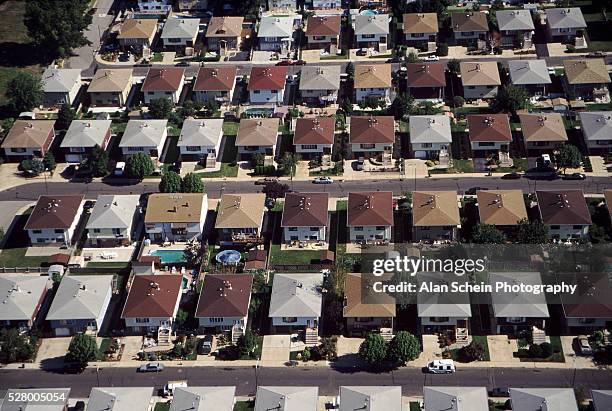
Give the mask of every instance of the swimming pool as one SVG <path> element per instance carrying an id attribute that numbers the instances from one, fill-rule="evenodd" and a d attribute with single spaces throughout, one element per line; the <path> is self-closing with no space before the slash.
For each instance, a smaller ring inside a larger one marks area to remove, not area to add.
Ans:
<path id="1" fill-rule="evenodd" d="M 160 257 L 162 263 L 175 263 L 186 262 L 183 250 L 164 250 L 158 249 L 150 252 L 149 255 L 158 256 Z"/>
<path id="2" fill-rule="evenodd" d="M 376 12 L 376 11 L 368 9 L 364 10 L 363 10 L 358 14 L 365 16 L 370 16 L 378 14 Z"/>

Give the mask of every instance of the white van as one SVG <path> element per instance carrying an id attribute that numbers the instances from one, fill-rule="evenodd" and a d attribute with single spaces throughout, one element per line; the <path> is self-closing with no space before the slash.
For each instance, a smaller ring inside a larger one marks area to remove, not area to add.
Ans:
<path id="1" fill-rule="evenodd" d="M 178 388 L 183 387 L 187 387 L 187 381 L 185 380 L 180 380 L 176 381 L 168 381 L 168 382 L 164 387 L 162 391 L 163 396 L 165 397 L 173 395 L 175 389 Z"/>
<path id="2" fill-rule="evenodd" d="M 442 360 L 436 360 L 432 361 L 427 364 L 427 372 L 437 374 L 442 374 L 453 373 L 456 371 L 455 366 L 453 360 L 444 359 Z"/>

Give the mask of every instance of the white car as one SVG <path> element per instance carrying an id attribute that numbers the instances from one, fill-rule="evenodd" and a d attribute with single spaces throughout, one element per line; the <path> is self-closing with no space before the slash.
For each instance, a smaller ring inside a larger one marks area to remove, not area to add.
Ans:
<path id="1" fill-rule="evenodd" d="M 426 57 L 423 59 L 426 61 L 438 61 L 441 59 L 436 55 L 430 55 Z"/>
<path id="2" fill-rule="evenodd" d="M 322 177 L 316 177 L 313 181 L 314 184 L 331 184 L 333 183 L 333 179 L 330 177 L 324 176 L 320 176 Z"/>
<path id="3" fill-rule="evenodd" d="M 118 177 L 123 176 L 125 170 L 126 164 L 125 162 L 117 162 L 113 174 Z"/>
<path id="4" fill-rule="evenodd" d="M 428 363 L 426 367 L 428 373 L 443 374 L 454 373 L 456 370 L 453 360 L 445 359 L 440 360 L 435 360 Z"/>

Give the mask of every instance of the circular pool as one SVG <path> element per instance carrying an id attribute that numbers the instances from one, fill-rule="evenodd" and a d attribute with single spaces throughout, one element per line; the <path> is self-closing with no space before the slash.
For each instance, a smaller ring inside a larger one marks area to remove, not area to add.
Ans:
<path id="1" fill-rule="evenodd" d="M 236 264 L 240 261 L 241 257 L 241 255 L 239 251 L 233 250 L 225 250 L 220 252 L 215 256 L 215 260 L 219 263 L 224 264 Z"/>

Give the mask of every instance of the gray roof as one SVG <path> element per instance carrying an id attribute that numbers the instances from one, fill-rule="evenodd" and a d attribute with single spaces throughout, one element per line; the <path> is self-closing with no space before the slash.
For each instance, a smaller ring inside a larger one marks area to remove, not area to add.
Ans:
<path id="1" fill-rule="evenodd" d="M 38 389 L 7 389 L 4 401 L 0 401 L 0 406 L 2 407 L 2 411 L 65 411 L 68 407 L 68 401 L 71 388 L 40 388 Z M 50 392 L 58 393 L 60 400 L 52 403 L 36 401 L 24 402 L 10 402 L 5 399 L 9 397 L 9 392 L 17 395 L 26 394 L 24 398 L 34 398 L 34 396 L 26 395 L 30 393 L 48 393 Z"/>
<path id="2" fill-rule="evenodd" d="M 99 195 L 89 218 L 86 228 L 89 230 L 96 229 L 127 228 L 131 227 L 135 211 L 139 203 L 139 195 Z"/>
<path id="3" fill-rule="evenodd" d="M 422 115 L 418 116 L 410 116 L 409 122 L 410 138 L 410 143 L 451 143 L 452 139 L 450 123 L 449 117 L 444 115 Z"/>
<path id="4" fill-rule="evenodd" d="M 257 34 L 259 38 L 266 37 L 292 37 L 294 30 L 294 17 L 280 17 L 269 16 L 261 18 Z"/>
<path id="5" fill-rule="evenodd" d="M 331 66 L 303 66 L 300 73 L 300 77 L 299 90 L 338 90 L 340 85 L 340 79 L 341 69 L 340 65 L 333 65 Z"/>
<path id="6" fill-rule="evenodd" d="M 184 121 L 178 141 L 176 146 L 195 146 L 216 147 L 220 140 L 223 134 L 222 126 L 223 124 L 223 119 L 188 119 Z"/>
<path id="7" fill-rule="evenodd" d="M 419 317 L 456 317 L 460 318 L 471 317 L 471 309 L 469 295 L 468 293 L 453 292 L 443 293 L 431 293 L 419 292 L 417 295 L 417 309 Z M 422 272 L 417 274 L 418 286 L 420 287 L 423 282 L 430 283 L 434 285 L 450 284 L 451 281 L 467 281 L 467 279 L 458 278 L 454 274 L 435 272 Z"/>
<path id="8" fill-rule="evenodd" d="M 510 388 L 510 394 L 511 398 L 512 410 L 517 411 L 532 411 L 536 410 L 547 411 L 578 411 L 573 388 Z"/>
<path id="9" fill-rule="evenodd" d="M 259 386 L 256 393 L 255 411 L 268 411 L 272 410 L 281 411 L 316 411 L 318 408 L 318 387 L 293 387 L 285 386 L 281 387 L 273 386 Z"/>
<path id="10" fill-rule="evenodd" d="M 552 83 L 546 62 L 543 58 L 542 60 L 513 60 L 508 63 L 509 67 L 509 72 L 512 84 L 517 85 L 527 85 L 550 84 Z"/>
<path id="11" fill-rule="evenodd" d="M 456 411 L 489 411 L 487 391 L 485 387 L 454 387 L 428 386 L 423 388 L 424 402 L 424 411 L 437 411 L 441 410 Z"/>
<path id="12" fill-rule="evenodd" d="M 583 15 L 579 7 L 575 7 L 571 8 L 552 8 L 544 9 L 547 17 L 547 22 L 550 27 L 554 29 L 563 28 L 584 28 L 587 26 Z"/>
<path id="13" fill-rule="evenodd" d="M 154 388 L 152 387 L 94 387 L 91 391 L 86 409 L 88 411 L 149 411 Z"/>
<path id="14" fill-rule="evenodd" d="M 0 277 L 0 298 L 1 302 L 0 317 L 0 321 L 12 320 L 17 321 L 27 321 L 32 319 L 37 309 L 40 298 L 49 285 L 49 280 L 48 276 L 20 274 L 2 274 Z"/>
<path id="15" fill-rule="evenodd" d="M 65 275 L 62 280 L 58 288 L 46 318 L 46 320 L 64 320 L 87 319 L 94 319 L 100 317 L 106 297 L 110 291 L 113 279 L 113 275 L 85 275 L 71 276 Z"/>
<path id="16" fill-rule="evenodd" d="M 499 29 L 504 31 L 521 30 L 534 30 L 534 25 L 531 13 L 529 10 L 521 9 L 523 10 L 500 10 L 496 11 L 496 15 Z"/>
<path id="17" fill-rule="evenodd" d="M 581 125 L 583 134 L 586 140 L 612 140 L 612 111 L 600 111 L 598 112 L 594 111 L 592 112 L 580 112 Z"/>
<path id="18" fill-rule="evenodd" d="M 62 141 L 60 147 L 93 147 L 96 145 L 102 146 L 105 137 L 111 126 L 112 120 L 73 120 Z"/>
<path id="19" fill-rule="evenodd" d="M 386 14 L 376 14 L 374 15 L 359 15 L 355 16 L 354 24 L 355 28 L 355 35 L 372 34 L 389 34 L 389 16 Z"/>
<path id="20" fill-rule="evenodd" d="M 166 128 L 168 120 L 164 119 L 160 120 L 130 120 L 125 129 L 118 147 L 157 147 L 161 142 L 166 132 Z"/>
<path id="21" fill-rule="evenodd" d="M 352 411 L 356 410 L 371 411 L 402 411 L 402 396 L 401 387 L 397 386 L 340 386 L 340 411 Z"/>
<path id="22" fill-rule="evenodd" d="M 44 72 L 41 79 L 44 92 L 53 92 L 66 93 L 71 91 L 76 84 L 80 85 L 81 79 L 81 69 L 61 69 L 50 67 L 48 67 Z"/>
<path id="23" fill-rule="evenodd" d="M 187 410 L 194 411 L 232 411 L 234 406 L 235 386 L 219 386 L 217 387 L 183 387 L 175 389 L 170 409 L 170 411 L 183 411 Z"/>
<path id="24" fill-rule="evenodd" d="M 169 18 L 164 25 L 161 35 L 161 39 L 171 38 L 192 39 L 197 37 L 200 19 L 194 18 Z"/>
<path id="25" fill-rule="evenodd" d="M 323 274 L 317 273 L 295 273 L 293 274 L 277 274 L 274 276 L 270 306 L 269 311 L 269 317 L 320 317 L 321 313 L 322 295 L 321 288 L 323 281 Z"/>
<path id="26" fill-rule="evenodd" d="M 607 411 L 612 410 L 612 390 L 591 390 L 591 394 L 593 401 L 594 411 Z"/>
<path id="27" fill-rule="evenodd" d="M 489 275 L 489 283 L 493 285 L 494 290 L 491 295 L 493 309 L 495 317 L 514 317 L 537 318 L 549 318 L 549 313 L 545 294 L 523 293 L 495 292 L 495 283 L 500 282 L 504 282 L 510 284 L 515 284 L 542 285 L 542 280 L 539 272 L 491 272 Z"/>

